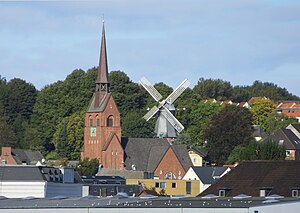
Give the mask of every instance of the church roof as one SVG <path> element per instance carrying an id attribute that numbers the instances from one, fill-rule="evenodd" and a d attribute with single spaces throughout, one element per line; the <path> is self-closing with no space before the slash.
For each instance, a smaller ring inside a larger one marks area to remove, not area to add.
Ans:
<path id="1" fill-rule="evenodd" d="M 102 35 L 101 44 L 100 55 L 98 71 L 98 75 L 96 81 L 96 83 L 109 83 L 108 78 L 108 68 L 107 59 L 106 46 L 105 31 L 104 22 L 103 20 L 102 31 Z"/>
<path id="2" fill-rule="evenodd" d="M 157 167 L 168 150 L 171 148 L 177 157 L 183 167 L 187 171 L 192 165 L 191 160 L 190 160 L 186 146 L 181 144 L 176 144 L 170 145 L 166 138 L 122 138 L 122 143 L 125 153 L 125 165 L 127 169 L 131 169 L 134 164 L 136 170 L 139 170 L 153 172 Z"/>
<path id="3" fill-rule="evenodd" d="M 111 93 L 108 93 L 102 94 L 98 92 L 95 92 L 92 97 L 89 105 L 88 108 L 87 112 L 102 112 L 104 110 L 111 95 Z M 97 99 L 99 98 L 100 102 Z M 97 97 L 98 95 L 99 97 Z M 98 102 L 100 103 L 97 103 Z"/>

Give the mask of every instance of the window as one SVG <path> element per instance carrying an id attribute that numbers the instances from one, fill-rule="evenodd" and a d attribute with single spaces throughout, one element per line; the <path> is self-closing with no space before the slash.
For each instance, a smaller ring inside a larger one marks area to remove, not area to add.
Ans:
<path id="1" fill-rule="evenodd" d="M 89 126 L 93 126 L 93 120 L 91 116 L 89 116 Z"/>
<path id="2" fill-rule="evenodd" d="M 186 194 L 191 194 L 191 182 L 186 182 Z"/>
<path id="3" fill-rule="evenodd" d="M 225 190 L 219 190 L 219 196 L 221 197 L 225 197 L 226 193 Z"/>
<path id="4" fill-rule="evenodd" d="M 166 182 L 156 182 L 155 184 L 155 188 L 166 188 Z"/>
<path id="5" fill-rule="evenodd" d="M 176 188 L 176 184 L 177 186 L 176 182 L 173 182 L 172 184 L 172 188 Z"/>
<path id="6" fill-rule="evenodd" d="M 292 197 L 299 197 L 299 190 L 292 190 Z"/>
<path id="7" fill-rule="evenodd" d="M 166 188 L 166 182 L 160 182 L 160 188 Z"/>
<path id="8" fill-rule="evenodd" d="M 113 116 L 109 116 L 107 119 L 107 126 L 112 127 L 113 125 Z"/>
<path id="9" fill-rule="evenodd" d="M 97 116 L 96 121 L 96 126 L 100 126 L 100 120 Z"/>
<path id="10" fill-rule="evenodd" d="M 168 172 L 165 177 L 165 179 L 170 179 L 168 180 L 176 179 L 172 172 Z"/>

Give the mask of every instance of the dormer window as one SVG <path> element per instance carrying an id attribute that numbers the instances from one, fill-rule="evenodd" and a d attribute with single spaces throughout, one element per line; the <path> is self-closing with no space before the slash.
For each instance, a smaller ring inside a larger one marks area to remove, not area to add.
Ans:
<path id="1" fill-rule="evenodd" d="M 272 188 L 270 187 L 262 187 L 264 188 L 260 188 L 259 195 L 261 197 L 265 197 L 271 194 Z"/>
<path id="2" fill-rule="evenodd" d="M 228 188 L 220 188 L 219 191 L 219 195 L 220 197 L 224 197 L 228 196 L 228 192 L 232 189 Z"/>
<path id="3" fill-rule="evenodd" d="M 299 197 L 299 193 L 300 195 L 299 191 L 300 190 L 292 190 L 292 197 Z"/>

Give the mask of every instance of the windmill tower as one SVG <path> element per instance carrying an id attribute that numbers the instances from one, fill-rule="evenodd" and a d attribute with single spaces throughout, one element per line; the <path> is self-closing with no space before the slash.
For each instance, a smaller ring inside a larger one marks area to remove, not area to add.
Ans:
<path id="1" fill-rule="evenodd" d="M 155 132 L 157 137 L 164 138 L 176 138 L 180 132 L 184 129 L 184 126 L 176 119 L 175 114 L 175 108 L 173 104 L 176 99 L 181 95 L 190 84 L 190 82 L 186 79 L 169 95 L 166 99 L 162 99 L 162 96 L 144 76 L 139 82 L 148 92 L 154 99 L 158 104 L 157 106 L 153 106 L 143 117 L 146 121 L 150 120 L 153 116 L 157 116 L 155 128 Z"/>

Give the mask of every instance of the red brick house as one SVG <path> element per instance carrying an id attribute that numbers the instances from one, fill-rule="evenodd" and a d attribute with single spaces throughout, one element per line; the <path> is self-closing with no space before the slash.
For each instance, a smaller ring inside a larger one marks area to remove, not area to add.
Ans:
<path id="1" fill-rule="evenodd" d="M 16 165 L 34 165 L 38 163 L 36 162 L 42 162 L 44 158 L 42 154 L 38 151 L 24 150 L 20 149 L 16 149 L 9 147 L 2 147 L 2 150 L 0 158 L 1 162 L 1 164 Z"/>
<path id="2" fill-rule="evenodd" d="M 161 179 L 182 179 L 188 170 L 192 165 L 186 146 L 181 144 L 170 144 L 166 138 L 123 138 L 122 142 L 124 149 L 126 157 L 125 162 L 126 169 L 131 170 L 148 171 L 146 172 L 154 173 L 154 177 Z"/>
<path id="3" fill-rule="evenodd" d="M 110 86 L 108 78 L 108 68 L 106 50 L 106 45 L 104 23 L 103 23 L 101 47 L 100 54 L 100 58 L 96 82 L 96 87 L 85 116 L 84 141 L 83 150 L 81 154 L 81 158 L 97 158 L 102 166 L 105 168 L 124 169 L 124 153 L 121 144 L 121 137 L 120 114 L 118 108 L 110 91 Z"/>

